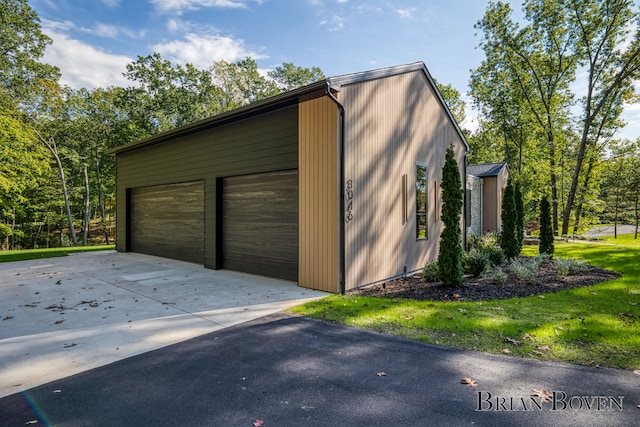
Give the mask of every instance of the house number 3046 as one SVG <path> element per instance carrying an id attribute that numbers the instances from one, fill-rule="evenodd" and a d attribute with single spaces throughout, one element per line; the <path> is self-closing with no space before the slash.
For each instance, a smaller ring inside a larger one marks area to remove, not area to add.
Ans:
<path id="1" fill-rule="evenodd" d="M 347 180 L 345 186 L 345 223 L 349 223 L 353 218 L 353 184 L 352 180 Z"/>

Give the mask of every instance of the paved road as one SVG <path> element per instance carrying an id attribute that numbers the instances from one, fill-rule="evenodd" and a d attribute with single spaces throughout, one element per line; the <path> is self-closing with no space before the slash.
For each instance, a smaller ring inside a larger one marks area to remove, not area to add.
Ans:
<path id="1" fill-rule="evenodd" d="M 614 236 L 615 229 L 613 225 L 607 225 L 605 226 L 597 226 L 586 232 L 586 235 L 594 237 Z M 617 225 L 617 234 L 620 235 L 627 234 L 631 234 L 635 233 L 635 226 L 631 225 L 623 224 Z"/>
<path id="2" fill-rule="evenodd" d="M 384 426 L 478 425 L 489 426 L 638 426 L 640 418 L 640 376 L 630 371 L 591 368 L 452 349 L 279 313 L 123 360 L 0 399 L 0 426 L 24 426 L 35 420 L 40 425 L 69 426 Z M 545 403 L 530 397 L 533 389 L 550 391 L 553 401 Z M 477 381 L 476 388 L 460 384 L 464 376 Z"/>

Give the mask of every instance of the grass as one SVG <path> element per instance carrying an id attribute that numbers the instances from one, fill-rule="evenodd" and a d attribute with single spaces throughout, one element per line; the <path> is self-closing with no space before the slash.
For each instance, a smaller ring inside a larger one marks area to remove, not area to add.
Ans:
<path id="1" fill-rule="evenodd" d="M 26 260 L 46 258 L 66 256 L 71 253 L 107 250 L 111 250 L 115 249 L 115 245 L 103 245 L 99 246 L 90 246 L 72 247 L 58 248 L 36 249 L 20 250 L 4 251 L 0 251 L 0 262 L 22 261 Z"/>
<path id="2" fill-rule="evenodd" d="M 556 256 L 586 260 L 588 263 L 619 272 L 624 277 L 588 287 L 532 297 L 476 302 L 438 302 L 335 295 L 291 309 L 293 313 L 351 326 L 458 348 L 586 365 L 640 370 L 640 252 L 640 244 L 632 235 L 609 239 L 596 243 L 556 243 Z M 525 247 L 525 255 L 537 255 L 537 247 Z"/>

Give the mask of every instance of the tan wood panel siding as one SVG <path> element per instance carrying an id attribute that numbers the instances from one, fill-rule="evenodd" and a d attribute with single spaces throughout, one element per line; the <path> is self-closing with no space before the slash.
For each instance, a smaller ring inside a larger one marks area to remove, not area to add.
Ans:
<path id="1" fill-rule="evenodd" d="M 331 292 L 339 292 L 339 202 L 340 192 L 338 182 L 338 108 L 328 97 L 323 97 L 299 104 L 299 178 L 300 182 L 299 221 L 299 251 L 300 255 L 299 268 L 299 282 L 300 286 Z"/>
<path id="2" fill-rule="evenodd" d="M 117 157 L 117 250 L 126 251 L 126 190 L 130 188 L 197 180 L 205 180 L 205 266 L 216 269 L 216 188 L 215 181 L 217 177 L 221 177 L 297 168 L 298 156 L 298 141 L 297 106 L 292 106 L 266 114 L 154 145 L 141 150 L 120 153 Z"/>
<path id="3" fill-rule="evenodd" d="M 499 228 L 500 212 L 499 213 L 500 201 L 500 191 L 498 187 L 498 181 L 497 177 L 484 177 L 483 196 L 483 232 L 498 232 Z"/>
<path id="4" fill-rule="evenodd" d="M 440 183 L 446 147 L 455 143 L 457 156 L 460 160 L 464 153 L 464 145 L 422 72 L 413 72 L 341 87 L 338 97 L 346 108 L 345 179 L 353 181 L 353 220 L 346 224 L 346 289 L 353 288 L 404 274 L 405 265 L 408 272 L 420 269 L 426 261 L 437 258 L 442 221 L 436 219 L 436 210 L 441 206 L 434 206 L 434 200 L 442 201 L 440 196 L 434 197 L 434 182 Z M 428 164 L 428 240 L 416 240 L 415 190 L 415 162 Z M 408 178 L 407 195 L 408 221 L 403 225 L 402 177 L 405 173 Z"/>
<path id="5" fill-rule="evenodd" d="M 167 257 L 192 262 L 203 263 L 204 259 L 204 185 L 202 181 L 159 186 L 136 188 L 131 190 L 131 214 L 130 249 L 135 252 Z"/>
<path id="6" fill-rule="evenodd" d="M 223 182 L 223 268 L 296 281 L 298 274 L 298 177 L 297 170 L 280 172 L 256 174 L 225 178 Z"/>

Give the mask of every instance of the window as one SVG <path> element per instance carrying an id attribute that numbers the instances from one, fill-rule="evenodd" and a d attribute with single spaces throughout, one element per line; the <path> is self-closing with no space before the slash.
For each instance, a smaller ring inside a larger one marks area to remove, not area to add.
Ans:
<path id="1" fill-rule="evenodd" d="M 428 185 L 428 172 L 427 165 L 416 163 L 416 222 L 417 226 L 416 231 L 416 235 L 417 239 L 427 239 L 428 237 L 427 217 Z"/>

